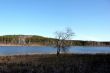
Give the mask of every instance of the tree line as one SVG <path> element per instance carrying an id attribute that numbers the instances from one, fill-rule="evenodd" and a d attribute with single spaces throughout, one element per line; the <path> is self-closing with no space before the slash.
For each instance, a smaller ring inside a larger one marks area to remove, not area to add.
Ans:
<path id="1" fill-rule="evenodd" d="M 22 42 L 24 40 L 25 43 L 24 44 L 38 44 L 45 45 L 49 46 L 54 45 L 56 40 L 58 41 L 57 37 L 56 39 L 54 38 L 49 38 L 40 36 L 32 35 L 6 35 L 4 36 L 0 36 L 0 44 L 22 44 L 24 43 L 19 43 Z M 68 45 L 75 46 L 110 46 L 110 42 L 102 42 L 92 41 L 88 41 L 74 40 L 65 40 L 66 43 L 71 43 Z"/>

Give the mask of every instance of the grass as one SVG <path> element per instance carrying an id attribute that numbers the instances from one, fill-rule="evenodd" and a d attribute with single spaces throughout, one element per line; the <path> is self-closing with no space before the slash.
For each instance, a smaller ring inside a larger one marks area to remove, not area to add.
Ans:
<path id="1" fill-rule="evenodd" d="M 59 56 L 54 55 L 56 54 L 51 54 L 41 55 L 35 54 L 37 55 L 27 55 L 11 56 L 1 56 L 0 59 L 0 73 L 110 73 L 110 54 L 98 54 L 94 55 L 84 54 L 83 55 L 79 54 L 62 54 Z"/>

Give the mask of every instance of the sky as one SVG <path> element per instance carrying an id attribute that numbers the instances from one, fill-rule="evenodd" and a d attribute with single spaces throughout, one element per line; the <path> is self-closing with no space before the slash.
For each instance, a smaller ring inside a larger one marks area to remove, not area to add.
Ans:
<path id="1" fill-rule="evenodd" d="M 99 41 L 110 41 L 110 0 L 0 0 L 0 35 L 16 35 L 20 34 L 29 35 L 39 35 L 49 37 L 54 37 L 54 32 L 57 31 L 63 31 L 66 27 L 70 27 L 73 31 L 75 34 L 72 39 L 76 40 L 80 40 Z"/>

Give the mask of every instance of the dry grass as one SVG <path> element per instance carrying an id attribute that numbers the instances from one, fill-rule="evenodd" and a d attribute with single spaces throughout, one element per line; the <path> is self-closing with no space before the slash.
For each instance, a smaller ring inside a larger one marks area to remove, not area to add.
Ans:
<path id="1" fill-rule="evenodd" d="M 57 57 L 55 54 L 50 54 L 46 55 L 27 55 L 11 56 L 1 56 L 0 59 L 0 73 L 110 73 L 110 54 L 102 54 L 92 55 L 84 54 L 86 55 L 74 54 L 63 54 Z"/>

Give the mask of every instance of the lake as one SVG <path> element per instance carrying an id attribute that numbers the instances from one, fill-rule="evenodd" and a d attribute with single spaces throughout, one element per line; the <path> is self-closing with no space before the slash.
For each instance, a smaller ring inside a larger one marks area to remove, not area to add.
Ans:
<path id="1" fill-rule="evenodd" d="M 33 54 L 52 54 L 56 53 L 56 48 L 43 46 L 42 47 L 38 46 L 37 47 L 35 46 L 0 46 L 0 56 L 16 55 Z M 89 54 L 104 53 L 110 53 L 110 47 L 89 47 L 77 46 L 73 46 L 75 47 L 70 47 L 68 51 L 68 53 L 72 53 L 85 54 Z"/>

